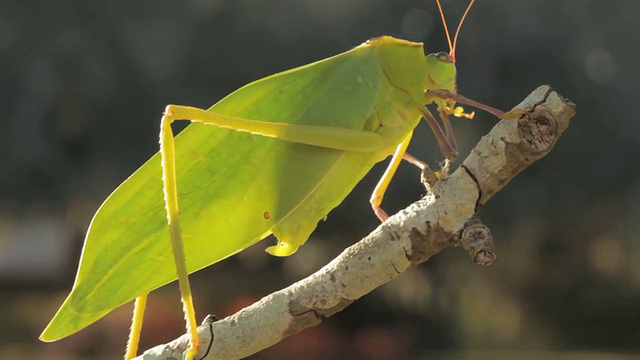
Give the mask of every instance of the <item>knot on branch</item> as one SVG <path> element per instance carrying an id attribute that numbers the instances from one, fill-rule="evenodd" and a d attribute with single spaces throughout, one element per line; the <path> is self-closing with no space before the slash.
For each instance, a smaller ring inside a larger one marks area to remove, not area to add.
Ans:
<path id="1" fill-rule="evenodd" d="M 542 86 L 535 91 L 544 91 L 544 95 L 541 101 L 524 107 L 519 110 L 522 115 L 517 119 L 518 129 L 518 133 L 521 139 L 520 148 L 523 154 L 530 154 L 537 158 L 543 156 L 551 150 L 557 141 L 559 137 L 568 125 L 568 121 L 575 112 L 575 104 L 557 94 L 554 90 L 547 86 Z M 518 113 L 517 107 L 514 111 Z"/>
<path id="2" fill-rule="evenodd" d="M 453 237 L 452 245 L 457 246 L 461 245 L 476 264 L 483 266 L 491 266 L 497 258 L 492 234 L 489 228 L 479 220 L 479 218 L 475 217 L 468 222 L 458 234 L 459 235 Z"/>
<path id="3" fill-rule="evenodd" d="M 548 152 L 553 146 L 558 138 L 558 128 L 556 118 L 548 111 L 541 107 L 536 107 L 531 113 L 525 114 L 518 120 L 518 131 L 522 140 L 521 144 L 523 153 L 529 153 L 533 155 L 537 155 Z"/>

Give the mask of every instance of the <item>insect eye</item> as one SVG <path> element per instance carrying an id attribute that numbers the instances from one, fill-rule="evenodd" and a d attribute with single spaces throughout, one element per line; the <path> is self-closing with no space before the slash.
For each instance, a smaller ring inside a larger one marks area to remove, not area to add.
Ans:
<path id="1" fill-rule="evenodd" d="M 451 63 L 453 62 L 451 57 L 448 53 L 444 52 L 438 52 L 436 55 L 436 56 L 439 60 L 447 63 Z"/>

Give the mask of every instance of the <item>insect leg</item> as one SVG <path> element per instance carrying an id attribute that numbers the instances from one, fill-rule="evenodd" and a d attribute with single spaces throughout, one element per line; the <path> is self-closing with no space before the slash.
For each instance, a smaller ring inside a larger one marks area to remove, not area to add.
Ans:
<path id="1" fill-rule="evenodd" d="M 134 358 L 137 353 L 141 330 L 148 296 L 148 294 L 144 294 L 136 298 L 135 302 L 131 327 L 127 344 L 126 352 L 124 358 L 126 360 L 130 360 Z"/>
<path id="2" fill-rule="evenodd" d="M 439 109 L 439 115 L 444 127 L 445 134 L 447 142 L 452 150 L 453 152 L 453 157 L 446 159 L 452 162 L 457 159 L 458 153 L 458 149 L 456 141 L 448 114 L 444 109 Z"/>
<path id="3" fill-rule="evenodd" d="M 404 160 L 412 164 L 420 169 L 420 170 L 425 171 L 425 170 L 430 168 L 428 164 L 419 159 L 407 152 L 406 151 L 402 158 Z"/>
<path id="4" fill-rule="evenodd" d="M 452 144 L 448 139 L 448 137 L 434 116 L 430 112 L 428 109 L 421 107 L 420 110 L 423 117 L 430 127 L 435 136 L 439 146 L 446 159 L 451 161 L 457 159 L 457 148 L 455 145 L 455 139 Z M 450 124 L 448 124 L 449 130 L 447 131 L 451 131 Z M 447 125 L 445 122 L 445 128 Z"/>
<path id="5" fill-rule="evenodd" d="M 175 160 L 175 148 L 173 132 L 171 126 L 172 123 L 175 119 L 170 111 L 166 111 L 161 120 L 160 141 L 160 149 L 162 160 L 163 185 L 169 230 L 181 297 L 186 323 L 186 328 L 190 338 L 189 345 L 186 354 L 186 360 L 192 360 L 198 351 L 199 341 L 196 319 L 185 256 L 180 225 L 178 202 Z"/>
<path id="6" fill-rule="evenodd" d="M 398 145 L 390 162 L 385 172 L 379 181 L 374 190 L 370 199 L 370 202 L 373 210 L 377 217 L 383 222 L 390 216 L 380 207 L 385 193 L 402 159 L 411 140 L 412 132 L 410 132 L 402 142 Z"/>
<path id="7" fill-rule="evenodd" d="M 442 173 L 439 171 L 435 171 L 426 163 L 418 159 L 412 155 L 407 152 L 403 156 L 403 160 L 407 161 L 420 169 L 422 174 L 421 177 L 423 184 L 431 186 L 435 185 L 442 177 Z"/>
<path id="8" fill-rule="evenodd" d="M 177 120 L 187 120 L 216 126 L 309 145 L 348 151 L 370 152 L 384 150 L 387 146 L 385 140 L 378 133 L 330 127 L 262 121 L 219 114 L 209 111 L 186 106 L 168 105 L 162 120 L 160 138 L 160 149 L 162 157 L 164 191 L 168 222 L 180 290 L 190 342 L 187 352 L 187 359 L 191 360 L 197 354 L 198 344 L 197 324 L 195 320 L 195 315 L 179 221 L 177 189 L 177 182 L 175 172 L 175 148 L 171 123 Z M 382 210 L 379 214 L 380 219 L 386 216 Z"/>
<path id="9" fill-rule="evenodd" d="M 492 114 L 501 119 L 504 118 L 505 113 L 502 111 L 489 106 L 467 98 L 459 94 L 455 93 L 442 89 L 433 89 L 425 92 L 425 96 L 428 102 L 434 99 L 451 100 L 480 109 Z"/>
<path id="10" fill-rule="evenodd" d="M 186 106 L 168 105 L 165 112 L 171 114 L 173 120 L 187 120 L 248 133 L 304 144 L 339 150 L 365 152 L 379 151 L 387 148 L 387 144 L 381 135 L 374 132 L 324 126 L 264 121 L 237 117 L 215 113 L 210 111 Z"/>

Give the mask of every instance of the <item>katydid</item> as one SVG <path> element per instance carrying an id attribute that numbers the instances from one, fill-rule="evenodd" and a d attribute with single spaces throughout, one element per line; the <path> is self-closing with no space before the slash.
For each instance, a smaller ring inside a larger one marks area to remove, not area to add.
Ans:
<path id="1" fill-rule="evenodd" d="M 277 245 L 268 247 L 267 252 L 277 256 L 290 256 L 305 242 L 320 220 L 336 207 L 375 164 L 392 155 L 392 159 L 370 200 L 375 213 L 382 222 L 388 217 L 380 207 L 385 190 L 403 157 L 420 166 L 426 165 L 405 154 L 414 129 L 423 117 L 428 122 L 447 161 L 455 159 L 457 151 L 448 115 L 470 117 L 456 103 L 466 103 L 502 117 L 503 112 L 456 95 L 455 46 L 460 27 L 472 5 L 472 0 L 464 14 L 452 43 L 447 29 L 450 52 L 424 55 L 422 44 L 385 36 L 372 39 L 342 54 L 253 82 L 232 93 L 207 110 L 175 105 L 167 106 L 161 123 L 160 150 L 110 195 L 93 218 L 85 242 L 74 288 L 40 338 L 45 341 L 54 341 L 72 334 L 96 321 L 118 306 L 136 299 L 132 332 L 126 358 L 135 356 L 147 293 L 178 278 L 190 341 L 187 358 L 192 360 L 198 349 L 197 327 L 187 274 L 210 265 L 241 251 L 271 234 L 277 238 Z M 188 120 L 192 122 L 174 141 L 170 123 L 177 120 Z M 424 106 L 436 104 L 442 126 Z M 178 198 L 182 209 L 178 216 Z"/>

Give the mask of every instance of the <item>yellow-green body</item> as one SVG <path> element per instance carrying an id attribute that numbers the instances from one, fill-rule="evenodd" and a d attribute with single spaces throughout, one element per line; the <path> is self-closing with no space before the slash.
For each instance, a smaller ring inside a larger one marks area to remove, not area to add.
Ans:
<path id="1" fill-rule="evenodd" d="M 290 255 L 307 240 L 319 221 L 343 200 L 374 164 L 393 154 L 397 147 L 408 140 L 422 116 L 427 99 L 424 91 L 435 88 L 455 91 L 455 69 L 454 64 L 438 61 L 430 66 L 420 44 L 388 37 L 378 37 L 340 55 L 256 81 L 232 93 L 207 111 L 219 125 L 192 123 L 175 140 L 178 193 L 184 250 L 188 272 L 192 272 L 231 256 L 271 234 L 276 236 L 279 244 L 268 249 L 270 253 L 280 256 Z M 176 279 L 176 272 L 167 225 L 159 154 L 156 154 L 110 195 L 95 215 L 86 238 L 80 265 L 73 290 L 40 338 L 50 342 L 65 337 L 89 325 L 124 303 Z M 246 125 L 242 125 L 241 119 L 249 119 Z M 265 123 L 285 125 L 276 127 Z"/>

